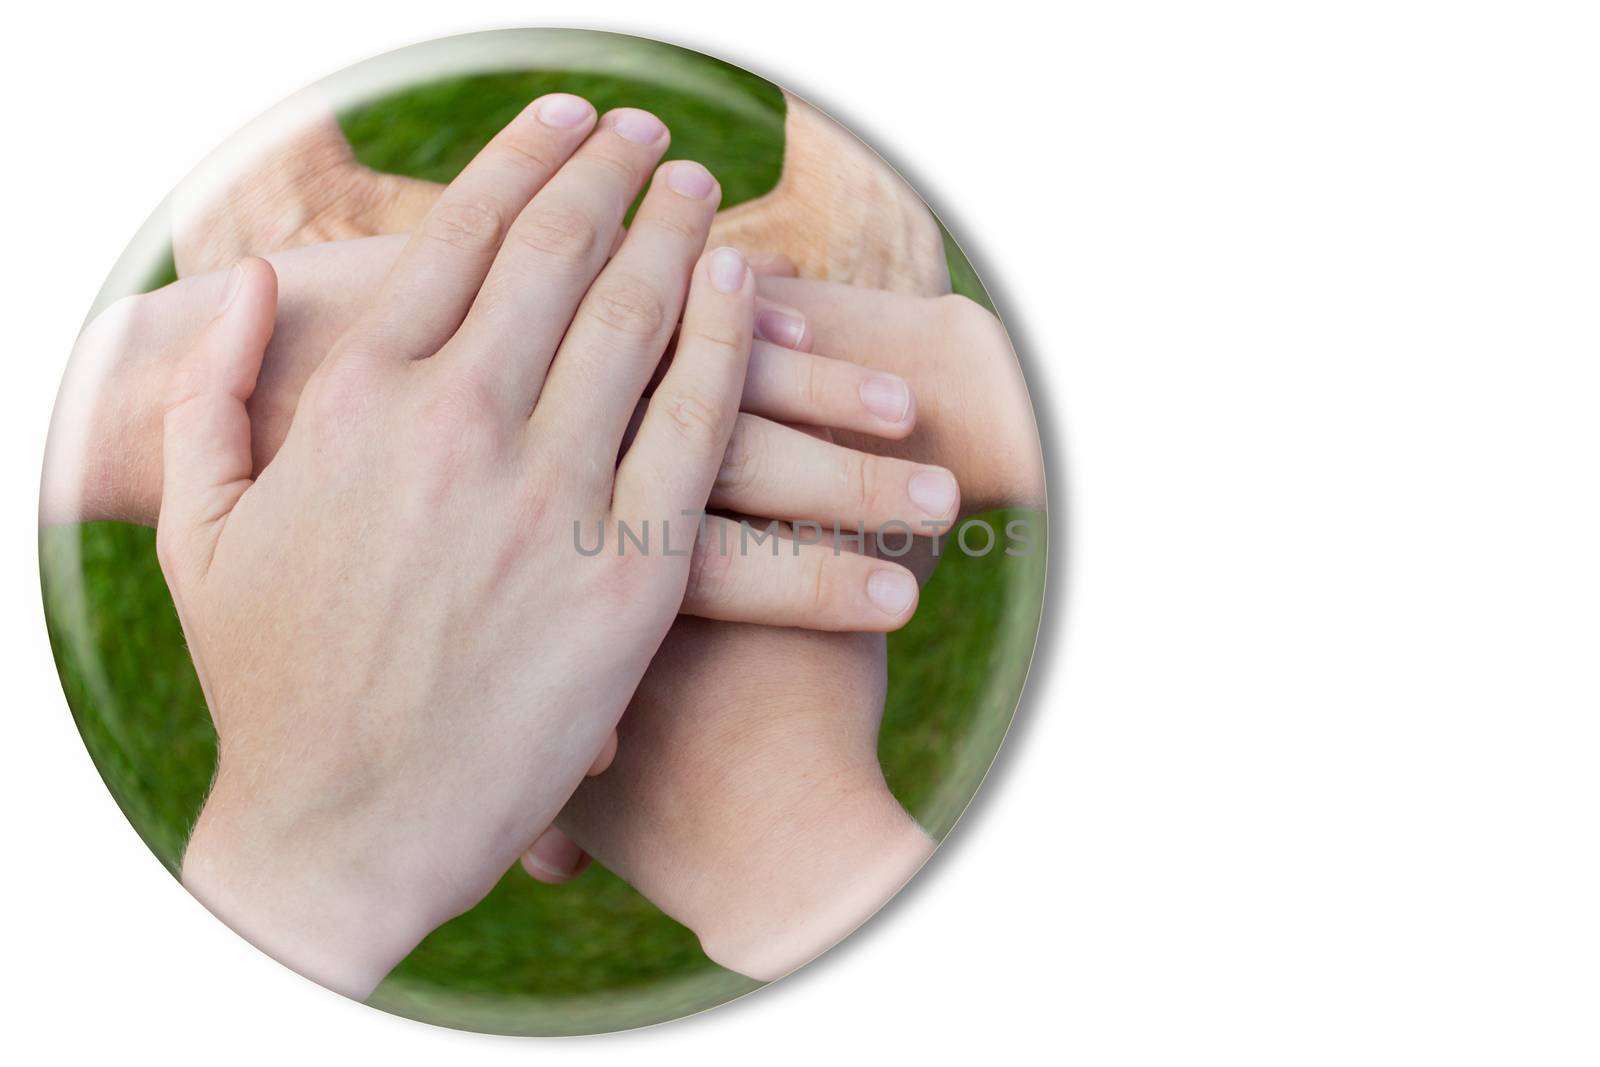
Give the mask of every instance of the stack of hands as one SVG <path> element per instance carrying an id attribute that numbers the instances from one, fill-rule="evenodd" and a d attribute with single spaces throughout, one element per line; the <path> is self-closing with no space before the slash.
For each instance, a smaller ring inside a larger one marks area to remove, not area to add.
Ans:
<path id="1" fill-rule="evenodd" d="M 889 794 L 875 752 L 887 680 L 883 634 L 906 623 L 934 558 L 930 540 L 975 510 L 1044 504 L 1037 440 L 1017 364 L 997 320 L 968 300 L 797 279 L 790 263 L 748 243 L 761 216 L 736 208 L 740 250 L 711 248 L 721 189 L 697 162 L 661 162 L 670 132 L 653 114 L 624 108 L 599 117 L 585 100 L 559 93 L 532 102 L 443 190 L 398 179 L 391 210 L 410 217 L 277 233 L 224 273 L 227 241 L 179 244 L 183 281 L 110 307 L 81 336 L 52 430 L 43 503 L 45 521 L 156 521 L 158 552 L 220 740 L 217 775 L 184 857 L 183 881 L 206 905 L 261 947 L 324 985 L 361 998 L 433 928 L 476 904 L 518 859 L 535 878 L 566 881 L 594 855 L 696 933 L 713 960 L 756 979 L 774 979 L 832 945 L 877 909 L 926 859 L 934 844 Z M 871 532 L 889 527 L 922 535 L 909 555 L 874 555 Z M 631 227 L 623 214 L 648 184 Z"/>

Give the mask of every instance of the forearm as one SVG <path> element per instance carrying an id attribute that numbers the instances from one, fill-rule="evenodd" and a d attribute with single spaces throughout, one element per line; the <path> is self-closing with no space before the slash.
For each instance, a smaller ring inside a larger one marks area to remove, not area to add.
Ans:
<path id="1" fill-rule="evenodd" d="M 184 321 L 192 301 L 136 296 L 115 302 L 86 327 L 74 346 L 52 420 L 41 487 L 41 524 L 51 524 L 108 519 L 153 523 L 160 492 L 160 425 L 163 382 L 158 368 L 175 361 L 182 349 L 167 348 L 168 333 L 197 332 L 203 320 L 192 325 Z"/>
<path id="2" fill-rule="evenodd" d="M 154 524 L 160 502 L 162 411 L 173 368 L 191 348 L 213 314 L 226 277 L 222 272 L 189 277 L 150 293 L 119 300 L 86 327 L 74 348 L 53 420 L 41 495 L 41 522 L 47 524 L 107 520 Z M 256 468 L 264 467 L 283 440 L 300 393 L 319 360 L 378 287 L 404 239 L 381 237 L 294 250 L 269 256 L 279 278 L 279 305 L 274 333 L 250 407 Z"/>
<path id="3" fill-rule="evenodd" d="M 761 980 L 773 980 L 791 972 L 839 942 L 879 910 L 922 867 L 936 845 L 884 788 L 880 785 L 852 795 L 819 817 L 800 820 L 791 839 L 773 843 L 775 853 L 731 861 L 720 873 L 726 893 L 707 897 L 689 912 L 687 924 L 697 933 L 708 956 L 724 967 Z"/>
<path id="4" fill-rule="evenodd" d="M 769 759 L 719 758 L 714 742 L 695 755 L 706 762 L 691 775 L 676 774 L 653 748 L 649 741 L 623 737 L 617 764 L 581 790 L 557 822 L 582 848 L 630 882 L 661 909 L 696 932 L 708 956 L 725 967 L 764 981 L 779 978 L 833 945 L 881 907 L 927 859 L 935 845 L 892 796 L 870 751 L 845 760 L 823 737 L 796 742 L 800 729 L 781 729 L 767 741 L 741 741 L 742 753 L 779 749 L 782 771 L 775 772 Z M 811 709 L 810 721 L 827 724 L 849 715 L 848 709 L 830 706 Z M 676 795 L 694 802 L 656 803 L 649 799 Z"/>
<path id="5" fill-rule="evenodd" d="M 385 843 L 370 834 L 356 841 L 338 841 L 336 832 L 314 818 L 287 821 L 250 791 L 238 789 L 221 773 L 190 838 L 183 861 L 182 878 L 185 887 L 211 911 L 264 952 L 307 977 L 354 999 L 365 999 L 376 985 L 432 929 L 451 916 L 428 903 L 429 876 L 403 867 L 404 842 Z"/>

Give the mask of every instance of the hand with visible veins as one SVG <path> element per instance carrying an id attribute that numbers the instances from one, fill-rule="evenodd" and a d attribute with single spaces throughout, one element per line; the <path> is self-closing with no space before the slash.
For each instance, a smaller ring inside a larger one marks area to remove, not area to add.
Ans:
<path id="1" fill-rule="evenodd" d="M 993 315 L 964 297 L 923 298 L 777 276 L 759 278 L 758 330 L 736 443 L 753 442 L 729 463 L 729 477 L 756 469 L 784 481 L 807 446 L 770 423 L 836 427 L 836 439 L 861 453 L 885 454 L 954 471 L 966 514 L 999 506 L 1043 507 L 1044 487 L 1037 432 L 1019 364 L 1002 326 Z M 46 523 L 111 518 L 149 522 L 159 493 L 158 402 L 178 353 L 203 323 L 203 310 L 223 285 L 221 275 L 190 278 L 155 293 L 119 301 L 89 325 L 74 354 L 55 417 L 42 500 Z M 307 248 L 271 257 L 283 283 L 277 325 L 250 408 L 258 465 L 272 456 L 289 422 L 306 378 L 393 261 L 401 239 L 376 238 Z M 834 471 L 859 472 L 859 457 L 830 452 Z M 834 500 L 838 513 L 867 513 L 865 499 Z M 777 438 L 790 445 L 777 454 L 759 445 Z"/>
<path id="2" fill-rule="evenodd" d="M 875 738 L 882 705 L 882 638 L 817 634 L 685 619 L 676 624 L 642 683 L 623 727 L 628 747 L 611 772 L 585 786 L 563 815 L 564 826 L 696 931 L 718 962 L 758 977 L 775 977 L 825 948 L 877 908 L 923 861 L 934 846 L 889 796 L 875 759 Z M 1001 358 L 1015 362 L 998 324 L 958 299 L 875 303 L 842 295 L 836 285 L 797 290 L 827 328 L 819 350 L 860 360 L 877 340 L 921 382 L 937 385 L 933 419 L 918 415 L 903 378 L 862 374 L 835 360 L 794 358 L 818 336 L 810 318 L 782 300 L 763 301 L 755 322 L 770 342 L 757 344 L 745 390 L 745 409 L 780 420 L 838 427 L 905 443 L 904 455 L 960 455 L 972 511 L 992 503 L 1043 504 L 1042 479 L 983 462 L 953 423 L 960 409 L 993 414 L 1007 407 L 1006 389 L 966 390 Z M 399 243 L 393 240 L 340 244 L 272 257 L 289 282 L 261 389 L 251 400 L 259 468 L 276 449 L 307 377 L 315 368 L 321 339 L 347 325 L 339 284 L 374 287 Z M 911 292 L 936 293 L 948 287 L 937 227 L 912 193 L 901 229 L 909 234 L 925 219 L 934 240 L 905 240 L 924 270 L 872 266 L 893 262 L 893 241 L 873 239 L 861 259 L 798 248 L 778 234 L 815 228 L 816 216 L 788 215 L 776 194 L 717 217 L 713 229 L 752 249 L 781 249 L 766 273 L 791 273 L 782 251 L 821 275 L 848 276 Z M 607 817 L 648 802 L 650 796 L 692 796 L 709 826 L 718 812 L 750 811 L 755 818 L 720 835 L 721 852 L 671 826 Z M 731 508 L 749 499 L 725 495 L 757 476 L 793 468 L 773 459 L 798 453 L 769 445 L 770 430 L 734 434 L 714 488 Z M 792 98 L 785 178 L 807 174 L 803 145 L 812 134 L 842 135 L 842 131 Z M 523 860 L 548 881 L 569 877 L 584 855 L 568 837 L 552 831 Z M 785 855 L 764 855 L 763 819 L 798 828 Z M 295 292 L 296 256 L 326 255 L 324 281 Z M 706 870 L 740 871 L 723 882 L 748 888 L 745 894 L 707 895 L 703 881 Z M 741 746 L 734 709 L 762 708 Z M 619 751 L 613 734 L 592 762 L 591 774 L 606 768 Z M 777 783 L 764 810 L 739 785 Z M 1023 430 L 1002 452 L 1035 463 L 1017 444 L 1033 432 L 1026 407 Z M 651 833 L 684 846 L 674 858 L 644 842 Z M 774 680 L 755 668 L 775 661 L 795 667 Z M 696 701 L 707 685 L 722 685 L 727 701 Z M 432 200 L 433 190 L 417 182 L 411 210 Z M 718 755 L 698 762 L 660 756 L 701 750 Z M 832 731 L 815 727 L 836 709 L 848 709 Z M 787 282 L 762 279 L 763 293 L 782 293 Z M 315 296 L 330 277 L 335 291 L 320 307 Z M 933 356 L 919 368 L 909 356 L 918 347 Z M 880 172 L 885 168 L 851 138 L 855 148 Z M 789 780 L 783 772 L 798 766 L 811 771 Z M 734 764 L 749 766 L 748 776 L 728 771 Z M 786 195 L 809 188 L 797 179 Z"/>
<path id="3" fill-rule="evenodd" d="M 760 270 L 759 257 L 778 255 L 802 276 L 922 295 L 947 293 L 950 285 L 940 227 L 918 195 L 871 149 L 811 105 L 785 92 L 785 146 L 779 181 L 768 194 L 718 213 L 709 241 L 739 247 Z M 333 116 L 325 113 L 260 155 L 262 162 L 210 192 L 180 196 L 174 215 L 174 257 L 180 277 L 218 270 L 246 255 L 261 255 L 323 242 L 410 231 L 427 211 L 443 187 L 435 183 L 376 172 L 359 163 Z M 769 339 L 795 348 L 798 336 L 778 335 Z"/>
<path id="4" fill-rule="evenodd" d="M 243 257 L 326 242 L 411 231 L 430 208 L 444 188 L 434 183 L 378 172 L 360 164 L 331 113 L 320 116 L 283 139 L 258 151 L 258 165 L 203 193 L 181 187 L 174 201 L 173 256 L 179 276 L 223 270 Z"/>
<path id="5" fill-rule="evenodd" d="M 732 433 L 749 353 L 756 282 L 735 250 L 700 254 L 719 192 L 705 168 L 682 162 L 658 169 L 627 238 L 608 262 L 610 235 L 667 147 L 667 128 L 646 112 L 619 110 L 597 122 L 587 102 L 560 94 L 535 101 L 488 145 L 432 208 L 364 311 L 308 379 L 280 449 L 257 471 L 248 405 L 275 320 L 277 276 L 263 260 L 246 260 L 230 276 L 213 318 L 169 383 L 157 549 L 219 736 L 219 768 L 183 859 L 184 884 L 247 937 L 305 974 L 352 996 L 363 996 L 428 930 L 473 905 L 548 824 L 595 763 L 683 603 L 691 560 L 665 552 L 583 556 L 568 539 L 575 525 L 655 521 L 705 508 Z M 624 449 L 637 404 L 681 315 L 676 353 Z"/>
<path id="6" fill-rule="evenodd" d="M 785 92 L 786 113 L 784 159 L 779 179 L 772 192 L 720 212 L 713 226 L 712 240 L 740 248 L 756 264 L 769 255 L 783 258 L 800 277 L 930 297 L 951 291 L 941 228 L 919 195 L 880 157 L 846 129 L 804 101 Z"/>
<path id="7" fill-rule="evenodd" d="M 822 442 L 782 424 L 797 423 L 847 428 L 867 437 L 898 438 L 912 432 L 917 416 L 912 392 L 900 378 L 757 339 L 732 437 L 713 492 L 711 506 L 768 518 L 876 526 L 890 520 L 949 524 L 958 508 L 954 482 L 948 472 Z M 201 275 L 110 306 L 88 326 L 75 349 L 52 425 L 41 503 L 45 523 L 109 519 L 153 524 L 161 491 L 160 402 L 184 353 L 193 346 L 224 287 L 225 275 Z M 405 239 L 386 237 L 327 244 L 277 254 L 269 258 L 280 281 L 274 329 L 249 403 L 254 468 L 263 469 L 278 451 L 304 389 L 323 357 L 374 297 Z M 774 559 L 761 554 L 722 556 L 722 520 L 710 519 L 718 536 L 705 538 L 693 563 L 686 611 L 708 617 L 833 629 L 897 627 L 910 615 L 910 605 L 901 594 L 888 612 L 870 601 L 872 563 L 807 545 Z M 757 301 L 757 332 L 798 337 L 801 348 L 810 344 L 810 333 L 799 313 L 769 301 Z"/>

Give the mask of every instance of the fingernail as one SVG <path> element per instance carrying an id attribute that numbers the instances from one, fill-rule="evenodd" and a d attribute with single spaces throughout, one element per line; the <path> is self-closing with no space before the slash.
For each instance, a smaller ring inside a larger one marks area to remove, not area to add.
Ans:
<path id="1" fill-rule="evenodd" d="M 748 274 L 748 269 L 741 254 L 733 248 L 725 247 L 716 250 L 712 255 L 709 270 L 713 286 L 719 292 L 727 294 L 735 293 L 742 289 Z"/>
<path id="2" fill-rule="evenodd" d="M 577 872 L 583 856 L 582 850 L 562 833 L 546 832 L 523 857 L 523 862 L 552 880 L 566 880 L 574 876 Z"/>
<path id="3" fill-rule="evenodd" d="M 666 178 L 668 186 L 677 193 L 695 199 L 703 199 L 710 195 L 715 185 L 714 178 L 706 168 L 697 162 L 685 160 L 672 163 L 668 165 Z"/>
<path id="4" fill-rule="evenodd" d="M 957 503 L 959 492 L 956 482 L 949 472 L 935 469 L 919 471 L 909 478 L 907 491 L 911 500 L 931 518 L 945 518 L 953 512 Z"/>
<path id="5" fill-rule="evenodd" d="M 800 314 L 770 308 L 762 310 L 757 316 L 755 323 L 755 335 L 759 338 L 784 347 L 794 349 L 801 343 L 805 329 L 805 320 Z"/>
<path id="6" fill-rule="evenodd" d="M 917 585 L 915 579 L 907 572 L 891 570 L 878 570 L 869 577 L 867 585 L 867 594 L 872 603 L 888 615 L 895 616 L 903 614 L 915 600 L 917 595 Z"/>
<path id="7" fill-rule="evenodd" d="M 910 410 L 911 394 L 905 382 L 894 376 L 875 376 L 864 381 L 860 387 L 860 395 L 863 405 L 876 416 L 890 422 L 896 423 L 903 422 Z"/>
<path id="8" fill-rule="evenodd" d="M 543 99 L 539 104 L 538 113 L 540 120 L 548 126 L 561 129 L 571 129 L 586 121 L 592 115 L 592 107 L 585 99 L 568 94 L 553 94 Z"/>
<path id="9" fill-rule="evenodd" d="M 244 269 L 242 263 L 237 263 L 231 269 L 226 280 L 218 309 L 218 314 L 226 312 L 236 298 L 242 286 L 244 275 Z"/>
<path id="10" fill-rule="evenodd" d="M 617 113 L 612 125 L 616 133 L 628 141 L 642 145 L 653 145 L 666 133 L 666 127 L 659 119 L 649 112 L 633 110 Z"/>

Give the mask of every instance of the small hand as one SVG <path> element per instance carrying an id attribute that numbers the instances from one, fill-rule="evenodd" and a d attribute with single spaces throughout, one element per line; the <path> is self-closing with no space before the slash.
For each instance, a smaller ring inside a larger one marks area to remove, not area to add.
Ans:
<path id="1" fill-rule="evenodd" d="M 1046 502 L 1042 458 L 1030 397 L 1015 353 L 998 318 L 970 299 L 952 295 L 928 299 L 832 283 L 766 276 L 758 283 L 761 294 L 801 312 L 812 332 L 814 352 L 845 360 L 863 362 L 907 381 L 918 402 L 916 431 L 897 440 L 868 442 L 849 432 L 836 435 L 842 444 L 950 469 L 960 485 L 964 514 L 1000 507 L 1042 508 Z"/>
<path id="2" fill-rule="evenodd" d="M 884 638 L 867 634 L 831 634 L 680 619 L 658 652 L 620 724 L 618 754 L 604 774 L 584 782 L 551 829 L 522 860 L 530 875 L 553 884 L 572 879 L 593 855 L 698 935 L 707 954 L 721 965 L 762 980 L 778 978 L 834 944 L 884 904 L 931 854 L 934 844 L 890 795 L 875 754 L 886 685 Z"/>

